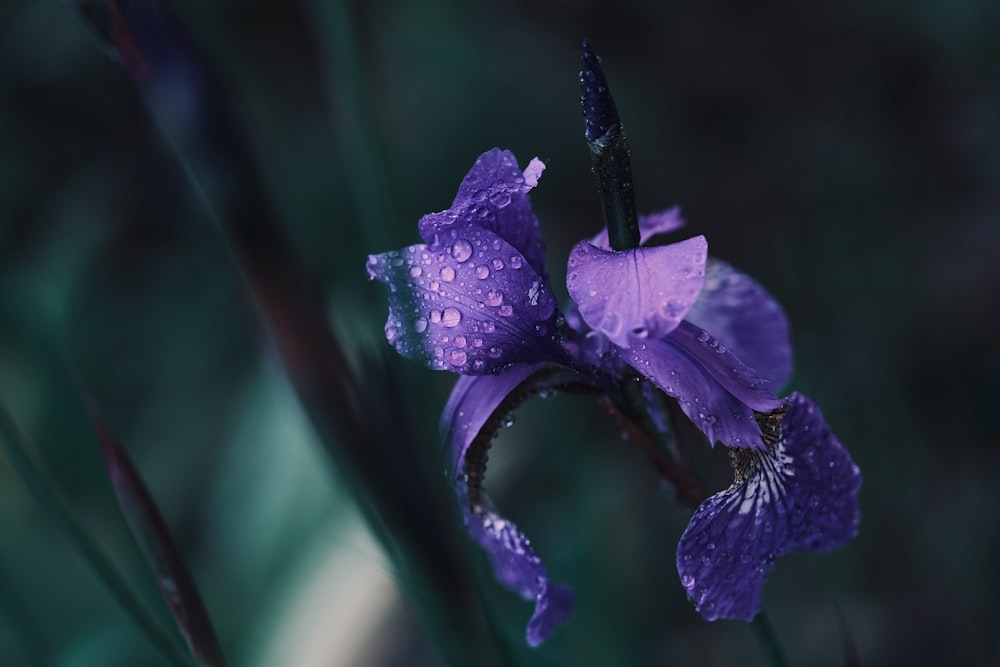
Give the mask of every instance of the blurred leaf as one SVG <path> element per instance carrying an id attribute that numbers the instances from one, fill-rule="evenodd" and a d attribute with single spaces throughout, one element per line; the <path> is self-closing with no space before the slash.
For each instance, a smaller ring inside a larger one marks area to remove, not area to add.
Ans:
<path id="1" fill-rule="evenodd" d="M 37 501 L 56 518 L 67 531 L 74 543 L 137 625 L 142 629 L 150 640 L 172 664 L 189 665 L 190 661 L 174 640 L 153 618 L 144 604 L 137 596 L 90 532 L 81 524 L 69 505 L 41 467 L 29 455 L 24 437 L 7 411 L 0 405 L 0 442 L 9 461 Z"/>
<path id="2" fill-rule="evenodd" d="M 88 400 L 88 410 L 122 512 L 130 529 L 183 636 L 198 665 L 225 665 L 224 659 L 214 630 L 196 585 L 186 565 L 177 550 L 152 497 L 126 452 L 93 404 Z"/>

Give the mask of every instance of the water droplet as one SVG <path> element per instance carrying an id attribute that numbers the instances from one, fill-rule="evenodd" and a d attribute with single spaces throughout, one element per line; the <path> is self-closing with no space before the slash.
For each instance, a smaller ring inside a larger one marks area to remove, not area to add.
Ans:
<path id="1" fill-rule="evenodd" d="M 414 267 L 411 267 L 409 272 L 410 276 L 415 278 L 420 276 L 422 272 L 421 268 L 417 266 L 412 266 Z"/>
<path id="2" fill-rule="evenodd" d="M 415 322 L 414 326 L 416 333 L 423 333 L 427 329 L 428 323 L 426 319 L 422 318 L 418 318 Z"/>
<path id="3" fill-rule="evenodd" d="M 499 307 L 498 312 L 501 316 L 508 317 L 512 315 L 513 310 L 510 304 L 504 304 Z"/>
<path id="4" fill-rule="evenodd" d="M 527 293 L 528 300 L 531 306 L 536 306 L 540 295 L 541 289 L 539 281 L 534 281 L 530 287 Z"/>
<path id="5" fill-rule="evenodd" d="M 467 360 L 467 356 L 465 352 L 461 350 L 453 350 L 449 355 L 449 361 L 452 365 L 457 366 L 461 366 L 465 364 Z"/>
<path id="6" fill-rule="evenodd" d="M 498 208 L 503 208 L 510 204 L 511 200 L 511 196 L 509 192 L 505 191 L 501 191 L 495 193 L 489 197 L 491 203 Z"/>
<path id="7" fill-rule="evenodd" d="M 504 268 L 504 264 L 502 260 L 498 258 L 496 258 L 492 260 L 492 264 L 494 268 L 494 269 L 498 271 L 503 269 Z"/>
<path id="8" fill-rule="evenodd" d="M 487 320 L 482 323 L 482 331 L 486 334 L 490 334 L 494 332 L 495 326 L 494 322 Z"/>
<path id="9" fill-rule="evenodd" d="M 488 351 L 489 356 L 493 358 L 498 358 L 501 356 L 502 352 L 501 348 L 497 346 L 491 346 Z"/>
<path id="10" fill-rule="evenodd" d="M 441 321 L 441 312 L 437 310 L 432 310 L 430 313 L 430 322 L 436 324 Z"/>
<path id="11" fill-rule="evenodd" d="M 388 341 L 391 342 L 395 339 L 398 333 L 397 328 L 390 326 L 385 328 L 385 334 Z"/>
<path id="12" fill-rule="evenodd" d="M 446 282 L 450 282 L 454 280 L 455 276 L 455 272 L 453 268 L 449 266 L 445 266 L 440 269 L 439 273 L 441 280 Z"/>
<path id="13" fill-rule="evenodd" d="M 501 305 L 503 301 L 503 293 L 498 290 L 491 290 L 487 292 L 485 299 L 485 303 L 490 306 L 495 307 Z"/>
<path id="14" fill-rule="evenodd" d="M 472 346 L 477 348 L 482 347 L 483 343 L 483 339 L 478 337 L 472 339 Z"/>
<path id="15" fill-rule="evenodd" d="M 694 578 L 691 574 L 686 574 L 682 576 L 681 581 L 682 585 L 687 589 L 693 588 L 695 582 Z"/>
<path id="16" fill-rule="evenodd" d="M 523 261 L 521 255 L 512 255 L 509 259 L 509 264 L 511 268 L 516 270 L 521 268 Z"/>
<path id="17" fill-rule="evenodd" d="M 473 363 L 473 368 L 478 371 L 482 371 L 485 367 L 485 362 L 480 359 L 476 359 Z"/>
<path id="18" fill-rule="evenodd" d="M 444 327 L 452 328 L 458 325 L 461 319 L 461 313 L 455 308 L 449 307 L 444 309 L 441 315 L 441 322 Z"/>
<path id="19" fill-rule="evenodd" d="M 708 342 L 711 337 L 709 333 L 705 330 L 701 330 L 697 337 L 697 341 L 704 343 Z"/>
<path id="20" fill-rule="evenodd" d="M 431 291 L 437 291 L 440 287 L 440 283 L 437 281 L 431 281 L 428 286 Z"/>
<path id="21" fill-rule="evenodd" d="M 466 239 L 459 239 L 452 245 L 451 252 L 452 256 L 459 262 L 465 262 L 472 256 L 473 250 L 472 246 Z"/>
<path id="22" fill-rule="evenodd" d="M 475 274 L 478 279 L 485 279 L 489 277 L 490 271 L 488 267 L 484 264 L 478 266 L 475 271 Z"/>

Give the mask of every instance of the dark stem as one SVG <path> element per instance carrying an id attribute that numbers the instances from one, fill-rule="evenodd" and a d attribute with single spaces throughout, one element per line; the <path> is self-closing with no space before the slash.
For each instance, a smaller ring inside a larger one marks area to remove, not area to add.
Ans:
<path id="1" fill-rule="evenodd" d="M 779 640 L 770 622 L 765 610 L 761 609 L 761 611 L 756 615 L 751 624 L 755 634 L 762 648 L 767 655 L 770 663 L 775 667 L 788 667 L 789 664 L 785 656 Z"/>
<path id="2" fill-rule="evenodd" d="M 585 39 L 582 46 L 580 80 L 582 92 L 581 99 L 586 126 L 585 134 L 590 150 L 594 171 L 599 181 L 599 191 L 611 248 L 620 251 L 638 247 L 640 238 L 633 187 L 629 146 L 612 96 L 597 56 Z"/>

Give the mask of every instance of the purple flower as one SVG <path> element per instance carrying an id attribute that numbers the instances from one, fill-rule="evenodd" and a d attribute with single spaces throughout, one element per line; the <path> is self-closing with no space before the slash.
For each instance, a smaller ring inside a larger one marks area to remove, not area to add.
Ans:
<path id="1" fill-rule="evenodd" d="M 698 236 L 670 245 L 611 250 L 606 232 L 576 245 L 569 256 L 567 286 L 573 302 L 561 313 L 548 282 L 538 224 L 527 197 L 545 167 L 536 157 L 522 172 L 511 152 L 494 149 L 477 158 L 449 210 L 422 217 L 418 227 L 424 243 L 369 257 L 367 273 L 390 287 L 386 337 L 399 353 L 431 368 L 461 373 L 444 411 L 442 425 L 451 449 L 457 490 L 468 530 L 490 555 L 497 579 L 536 604 L 527 629 L 527 643 L 538 646 L 572 610 L 572 592 L 551 582 L 537 554 L 516 526 L 500 516 L 483 488 L 487 449 L 502 419 L 523 400 L 549 387 L 575 388 L 622 401 L 621 388 L 627 379 L 641 377 L 673 399 L 709 440 L 732 448 L 736 478 L 733 486 L 701 503 L 679 543 L 677 561 L 682 584 L 704 618 L 751 618 L 759 609 L 763 581 L 778 556 L 792 550 L 826 550 L 854 536 L 858 520 L 856 493 L 861 480 L 857 469 L 809 399 L 796 394 L 783 400 L 774 393 L 790 376 L 791 354 L 787 323 L 779 304 L 752 279 L 708 254 L 706 238 Z M 684 225 L 676 208 L 638 220 L 641 241 Z"/>

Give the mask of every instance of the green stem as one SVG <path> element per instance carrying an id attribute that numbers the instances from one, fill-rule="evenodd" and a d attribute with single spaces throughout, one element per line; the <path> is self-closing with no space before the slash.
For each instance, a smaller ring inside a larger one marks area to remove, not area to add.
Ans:
<path id="1" fill-rule="evenodd" d="M 83 527 L 46 473 L 33 461 L 27 450 L 26 440 L 7 411 L 0 406 L 0 442 L 3 450 L 11 464 L 37 501 L 63 526 L 76 546 L 136 624 L 170 664 L 188 666 L 191 662 L 186 652 L 179 644 L 154 618 L 148 609 L 135 593 L 93 536 Z"/>
<path id="2" fill-rule="evenodd" d="M 754 633 L 758 640 L 762 649 L 767 656 L 772 667 L 788 667 L 789 664 L 786 658 L 780 642 L 767 615 L 765 610 L 761 609 L 751 623 Z"/>

